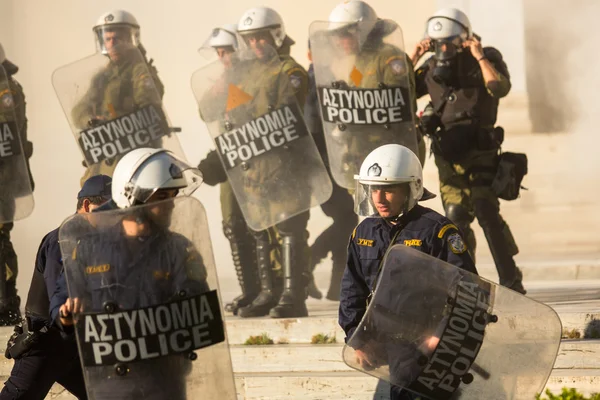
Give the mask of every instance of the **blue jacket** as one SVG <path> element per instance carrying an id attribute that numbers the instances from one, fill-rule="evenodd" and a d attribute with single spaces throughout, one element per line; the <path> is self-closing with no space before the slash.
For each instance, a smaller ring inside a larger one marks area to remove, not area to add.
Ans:
<path id="1" fill-rule="evenodd" d="M 50 326 L 51 324 L 48 312 L 51 297 L 55 290 L 56 283 L 62 271 L 62 260 L 58 238 L 58 228 L 45 235 L 41 242 L 36 256 L 35 265 L 27 301 L 26 310 L 26 315 L 31 323 L 30 330 L 38 330 L 45 326 Z"/>
<path id="2" fill-rule="evenodd" d="M 72 296 L 84 299 L 86 311 L 101 311 L 104 303 L 108 301 L 114 302 L 122 309 L 135 309 L 165 303 L 175 299 L 183 291 L 189 296 L 208 291 L 206 271 L 203 260 L 191 242 L 183 236 L 160 228 L 154 229 L 151 235 L 143 237 L 126 237 L 120 223 L 104 232 L 80 239 L 70 258 L 65 261 Z M 69 296 L 64 273 L 57 284 L 50 306 L 50 313 L 53 321 L 57 320 L 59 308 Z"/>
<path id="3" fill-rule="evenodd" d="M 366 302 L 376 280 L 381 262 L 388 248 L 393 244 L 405 244 L 432 256 L 466 270 L 477 274 L 477 270 L 458 229 L 449 219 L 430 209 L 417 205 L 393 225 L 380 217 L 366 218 L 357 226 L 350 239 L 348 247 L 347 265 L 342 279 L 339 314 L 339 323 L 346 333 L 346 342 L 350 338 L 366 312 Z M 394 237 L 394 243 L 390 243 Z"/>

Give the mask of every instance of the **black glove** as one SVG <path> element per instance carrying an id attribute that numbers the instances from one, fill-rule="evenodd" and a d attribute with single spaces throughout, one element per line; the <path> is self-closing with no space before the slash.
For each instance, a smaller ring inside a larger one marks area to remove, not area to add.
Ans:
<path id="1" fill-rule="evenodd" d="M 434 135 L 437 130 L 441 125 L 441 118 L 435 112 L 433 104 L 429 103 L 425 108 L 420 118 L 419 126 L 423 134 L 429 136 Z"/>
<path id="2" fill-rule="evenodd" d="M 203 176 L 203 182 L 210 186 L 214 186 L 227 181 L 227 175 L 219 157 L 216 151 L 212 149 L 207 155 L 199 164 L 198 167 Z"/>

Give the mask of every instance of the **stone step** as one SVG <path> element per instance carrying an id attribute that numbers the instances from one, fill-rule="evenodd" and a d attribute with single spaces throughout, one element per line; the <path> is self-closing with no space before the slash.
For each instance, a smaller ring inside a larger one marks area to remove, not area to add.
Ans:
<path id="1" fill-rule="evenodd" d="M 355 371 L 327 373 L 269 373 L 239 374 L 235 377 L 238 391 L 238 399 L 251 400 L 288 400 L 295 399 L 318 400 L 370 400 L 375 399 L 380 400 L 389 399 L 387 391 L 383 390 L 376 393 L 377 379 Z M 586 395 L 596 392 L 600 386 L 600 370 L 554 370 L 551 375 L 546 386 L 555 393 L 560 392 L 562 387 L 574 387 Z"/>
<path id="2" fill-rule="evenodd" d="M 336 372 L 353 371 L 343 362 L 342 353 L 343 344 L 315 345 L 302 344 L 294 345 L 230 346 L 234 372 L 238 374 L 255 373 L 297 373 Z M 560 346 L 554 369 L 600 369 L 600 340 L 563 340 Z"/>
<path id="3" fill-rule="evenodd" d="M 310 373 L 253 373 L 237 374 L 235 379 L 237 390 L 238 400 L 282 400 L 295 399 L 318 400 L 389 400 L 389 394 L 384 386 L 377 388 L 378 381 L 377 379 L 355 371 L 348 372 Z M 573 387 L 585 395 L 597 392 L 600 385 L 600 370 L 554 370 L 547 383 L 546 388 L 555 393 L 560 392 L 563 387 Z M 59 385 L 55 384 L 46 399 L 58 400 L 74 400 L 77 399 Z M 6 377 L 0 376 L 1 381 L 5 381 Z"/>
<path id="4" fill-rule="evenodd" d="M 227 330 L 229 343 L 233 345 L 244 344 L 248 337 L 266 333 L 277 343 L 310 343 L 313 335 L 322 334 L 337 338 L 337 342 L 343 342 L 345 334 L 338 324 L 334 310 L 321 312 L 329 315 L 292 319 L 282 319 L 260 318 L 244 319 L 236 317 L 230 317 L 226 319 Z M 596 312 L 589 310 L 582 312 L 576 312 L 577 307 L 569 307 L 569 305 L 556 305 L 555 309 L 558 313 L 562 323 L 564 332 L 569 332 L 572 338 L 600 338 L 600 308 L 596 308 Z"/>

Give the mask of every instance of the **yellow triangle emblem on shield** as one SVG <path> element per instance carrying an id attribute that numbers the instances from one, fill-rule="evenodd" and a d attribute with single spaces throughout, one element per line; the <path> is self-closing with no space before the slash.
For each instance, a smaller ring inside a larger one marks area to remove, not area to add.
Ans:
<path id="1" fill-rule="evenodd" d="M 228 94 L 226 108 L 227 112 L 237 107 L 247 103 L 253 99 L 253 97 L 236 86 L 230 83 L 228 89 Z"/>
<path id="2" fill-rule="evenodd" d="M 363 75 L 354 65 L 353 69 L 350 74 L 350 78 L 354 85 L 358 87 L 361 83 L 362 81 Z"/>

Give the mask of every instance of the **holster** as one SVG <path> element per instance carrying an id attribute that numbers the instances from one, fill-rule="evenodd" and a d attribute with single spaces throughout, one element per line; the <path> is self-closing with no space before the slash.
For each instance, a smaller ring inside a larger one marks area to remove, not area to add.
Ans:
<path id="1" fill-rule="evenodd" d="M 14 331 L 8 340 L 5 353 L 5 357 L 8 359 L 19 359 L 27 352 L 33 348 L 40 340 L 42 336 L 48 333 L 49 328 L 45 325 L 42 329 L 35 331 L 30 331 L 27 319 L 14 326 Z"/>

